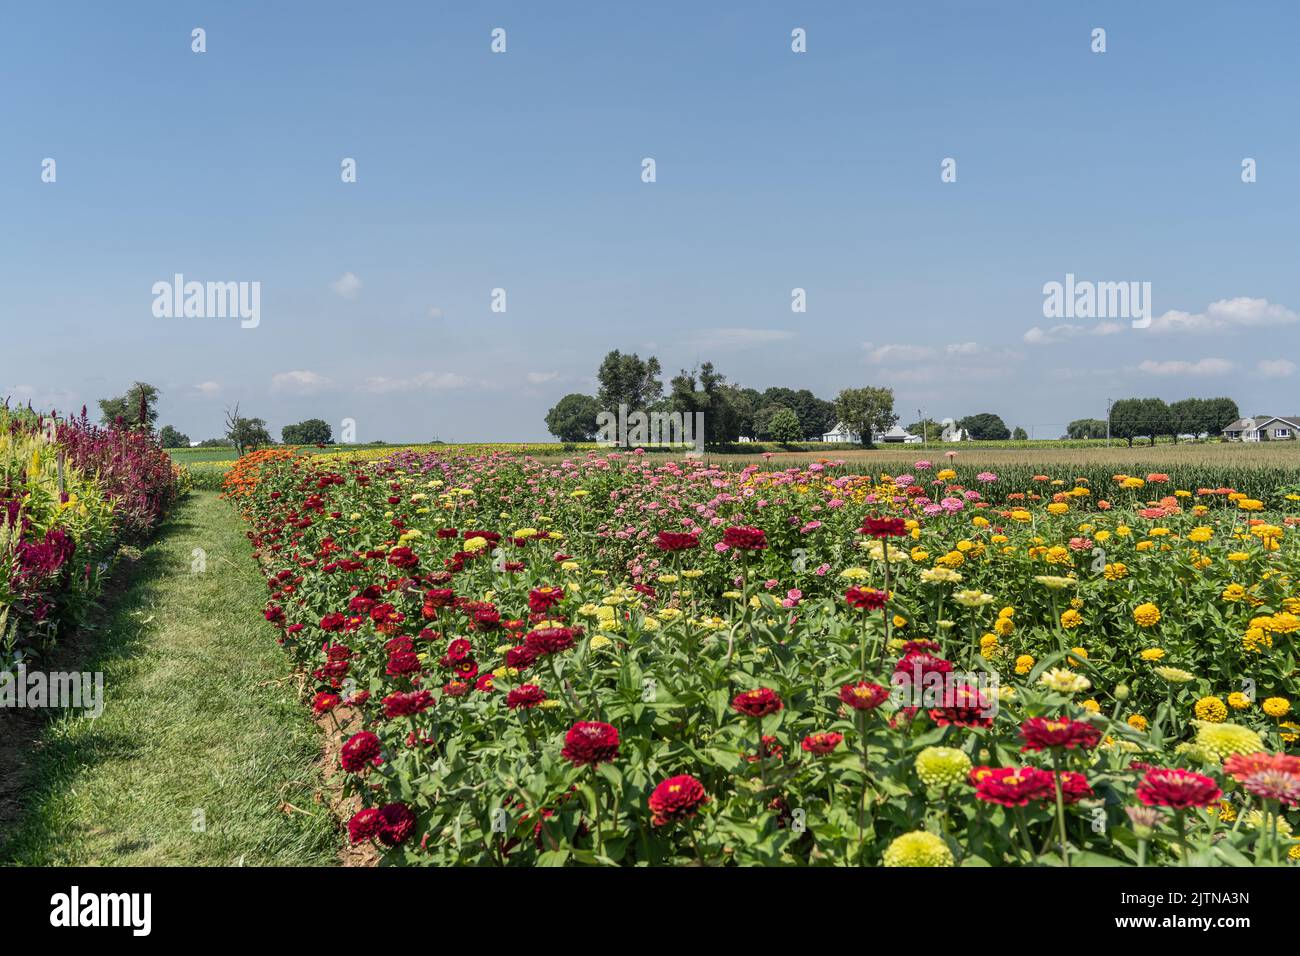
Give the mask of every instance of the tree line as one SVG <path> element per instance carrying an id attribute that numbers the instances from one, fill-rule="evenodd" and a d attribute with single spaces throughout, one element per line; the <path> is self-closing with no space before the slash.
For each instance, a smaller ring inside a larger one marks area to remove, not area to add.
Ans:
<path id="1" fill-rule="evenodd" d="M 102 422 L 106 425 L 153 430 L 158 418 L 157 405 L 162 392 L 148 383 L 136 382 L 121 395 L 99 400 Z M 222 437 L 201 440 L 199 447 L 234 447 L 239 454 L 276 443 L 269 432 L 265 419 L 242 415 L 238 404 L 225 410 L 225 425 Z M 313 418 L 281 428 L 281 442 L 288 445 L 333 444 L 331 425 L 322 419 Z M 164 425 L 158 432 L 159 443 L 164 448 L 191 447 L 190 437 L 170 425 Z"/>
<path id="2" fill-rule="evenodd" d="M 833 401 L 821 398 L 807 389 L 772 387 L 760 390 L 731 382 L 709 361 L 690 369 L 683 369 L 664 386 L 662 365 L 656 356 L 642 357 L 613 350 L 605 356 L 596 372 L 597 394 L 571 393 L 560 399 L 544 417 L 549 432 L 562 442 L 591 442 L 597 436 L 597 417 L 604 412 L 617 412 L 619 406 L 647 413 L 704 414 L 705 441 L 716 446 L 747 439 L 785 444 L 819 440 L 839 423 L 860 436 L 865 447 L 873 447 L 873 435 L 885 432 L 898 423 L 892 388 L 868 386 L 841 390 Z M 977 440 L 1002 440 L 1026 437 L 1023 428 L 1009 429 L 998 415 L 984 411 L 955 422 Z M 908 431 L 932 441 L 939 439 L 944 425 L 926 418 L 909 426 Z"/>
<path id="3" fill-rule="evenodd" d="M 1136 438 L 1147 438 L 1152 445 L 1160 437 L 1170 437 L 1175 444 L 1183 435 L 1198 438 L 1219 436 L 1224 428 L 1241 417 L 1236 401 L 1225 397 L 1210 398 L 1189 398 L 1168 404 L 1159 398 L 1126 398 L 1113 402 L 1109 412 L 1109 420 L 1083 419 L 1070 423 L 1067 437 L 1111 437 L 1124 439 L 1131 448 Z"/>
<path id="4" fill-rule="evenodd" d="M 659 358 L 611 350 L 602 360 L 596 372 L 597 394 L 569 393 L 545 414 L 547 430 L 561 442 L 588 442 L 597 437 L 597 416 L 625 406 L 630 412 L 704 414 L 705 441 L 716 446 L 747 439 L 785 444 L 819 440 L 839 422 L 861 437 L 863 445 L 872 448 L 872 437 L 898 424 L 892 388 L 869 386 L 841 390 L 833 401 L 821 398 L 806 389 L 771 387 L 761 391 L 729 381 L 710 361 L 682 370 L 665 385 Z M 1132 445 L 1136 438 L 1169 438 L 1215 436 L 1240 416 L 1236 402 L 1229 398 L 1190 398 L 1168 404 L 1158 398 L 1126 398 L 1112 404 L 1108 419 L 1084 418 L 1070 422 L 1062 439 L 1119 438 Z M 1024 427 L 1011 427 L 995 412 L 979 412 L 950 422 L 970 439 L 981 441 L 1027 440 Z M 906 426 L 906 431 L 927 441 L 941 439 L 945 425 L 933 419 L 923 418 Z"/>

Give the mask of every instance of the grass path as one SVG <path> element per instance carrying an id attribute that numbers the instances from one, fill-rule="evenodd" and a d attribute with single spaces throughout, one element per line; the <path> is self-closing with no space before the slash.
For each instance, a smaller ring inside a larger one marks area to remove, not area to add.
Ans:
<path id="1" fill-rule="evenodd" d="M 75 669 L 104 672 L 104 711 L 97 720 L 68 712 L 39 727 L 19 791 L 22 813 L 12 833 L 0 832 L 0 864 L 47 865 L 333 865 L 340 845 L 326 806 L 314 800 L 321 789 L 320 738 L 297 694 L 288 661 L 261 615 L 266 591 L 235 513 L 212 492 L 191 493 L 159 531 L 108 603 L 109 611 Z M 206 552 L 206 572 L 191 571 L 195 548 Z"/>

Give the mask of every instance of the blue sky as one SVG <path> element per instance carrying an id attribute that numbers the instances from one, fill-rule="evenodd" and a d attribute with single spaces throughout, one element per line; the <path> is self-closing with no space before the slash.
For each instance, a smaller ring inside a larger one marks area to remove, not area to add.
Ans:
<path id="1" fill-rule="evenodd" d="M 891 385 L 904 421 L 991 411 L 1049 438 L 1073 418 L 1104 415 L 1106 398 L 1230 394 L 1247 414 L 1300 412 L 1299 151 L 1293 42 L 1300 20 L 1294 3 L 916 3 L 376 3 L 74 3 L 7 5 L 0 11 L 0 210 L 0 275 L 4 281 L 0 395 L 68 410 L 146 380 L 162 388 L 161 418 L 197 439 L 218 434 L 227 404 L 279 426 L 307 417 L 356 420 L 358 440 L 545 440 L 544 411 L 568 391 L 594 391 L 594 368 L 611 347 L 659 355 L 667 374 L 708 359 L 741 385 L 807 387 L 828 399 L 849 385 Z M 1043 318 L 1043 285 L 1071 274 L 1092 281 L 1150 281 L 1153 325 Z M 188 280 L 261 282 L 261 324 L 244 330 L 236 319 L 157 319 L 151 287 L 178 272 Z M 342 158 L 357 159 L 358 182 L 340 182 Z M 808 53 L 791 53 L 790 31 L 806 29 Z M 492 28 L 507 30 L 507 53 L 490 52 Z M 808 312 L 791 312 L 792 288 L 807 289 Z M 207 53 L 190 51 L 192 28 L 207 30 Z M 1258 182 L 1241 182 L 1242 158 L 1256 159 Z M 957 182 L 939 181 L 944 157 L 957 160 Z M 507 312 L 490 311 L 492 288 L 507 290 Z M 656 159 L 657 182 L 641 182 L 642 158 Z M 1106 29 L 1106 53 L 1090 51 L 1093 28 Z M 44 158 L 56 159 L 57 182 L 40 181 Z"/>

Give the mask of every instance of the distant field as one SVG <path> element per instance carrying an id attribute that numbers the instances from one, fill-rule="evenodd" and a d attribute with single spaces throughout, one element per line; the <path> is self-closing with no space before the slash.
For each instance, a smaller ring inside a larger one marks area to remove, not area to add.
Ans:
<path id="1" fill-rule="evenodd" d="M 731 445 L 724 452 L 712 451 L 705 454 L 710 461 L 731 464 L 778 464 L 799 465 L 826 459 L 879 466 L 902 464 L 910 468 L 917 460 L 953 461 L 968 465 L 1006 465 L 1036 463 L 1047 465 L 1111 465 L 1132 470 L 1156 470 L 1195 465 L 1300 468 L 1300 442 L 1226 443 L 1138 444 L 1130 448 L 1119 442 L 1107 447 L 1104 441 L 1055 442 L 1031 441 L 1023 442 L 977 442 L 941 444 L 880 446 L 871 450 L 840 444 L 804 445 L 790 451 L 775 444 Z M 423 452 L 482 455 L 497 453 L 526 454 L 541 458 L 562 458 L 594 452 L 627 451 L 623 449 L 606 449 L 592 443 L 565 446 L 559 443 L 417 443 L 412 444 L 297 446 L 303 454 L 341 454 L 350 457 L 380 457 L 398 449 L 412 449 Z M 189 448 L 169 450 L 174 460 L 183 465 L 232 462 L 237 457 L 233 448 Z M 683 451 L 646 453 L 651 460 L 681 459 Z"/>
<path id="2" fill-rule="evenodd" d="M 1080 477 L 1103 494 L 1114 485 L 1113 475 L 1170 474 L 1173 490 L 1228 487 L 1268 500 L 1300 490 L 1300 442 L 1170 444 L 1105 447 L 1105 442 L 1049 442 L 1033 441 L 889 446 L 868 450 L 846 445 L 812 446 L 811 450 L 783 450 L 778 446 L 752 445 L 705 453 L 706 462 L 730 471 L 758 464 L 764 471 L 805 466 L 817 462 L 843 462 L 844 472 L 904 474 L 916 471 L 916 462 L 930 460 L 935 468 L 954 467 L 959 483 L 982 488 L 987 498 L 994 501 L 1036 485 L 1035 475 L 1069 483 Z M 299 448 L 306 454 L 378 459 L 403 449 L 446 456 L 504 454 L 527 455 L 549 461 L 615 451 L 592 444 L 566 446 L 558 443 L 488 443 L 478 444 L 354 445 Z M 235 457 L 233 449 L 208 448 L 173 450 L 173 459 L 187 467 L 197 488 L 219 489 L 227 469 Z M 655 464 L 684 457 L 681 452 L 648 452 L 644 459 Z M 1000 480 L 991 486 L 977 478 L 983 471 L 997 474 Z"/>
<path id="3" fill-rule="evenodd" d="M 719 456 L 740 461 L 799 464 L 823 458 L 874 464 L 902 463 L 908 466 L 919 460 L 931 460 L 937 464 L 949 460 L 948 453 L 955 452 L 954 461 L 969 465 L 1000 465 L 1034 463 L 1049 465 L 1110 465 L 1135 471 L 1145 464 L 1151 471 L 1168 470 L 1178 466 L 1203 465 L 1259 467 L 1300 467 L 1300 442 L 1164 444 L 1126 446 L 1122 444 L 1106 447 L 1104 443 L 1083 445 L 1034 442 L 1016 443 L 973 442 L 964 444 L 890 446 L 869 450 L 862 449 L 798 452 L 775 451 L 770 459 L 747 453 Z"/>

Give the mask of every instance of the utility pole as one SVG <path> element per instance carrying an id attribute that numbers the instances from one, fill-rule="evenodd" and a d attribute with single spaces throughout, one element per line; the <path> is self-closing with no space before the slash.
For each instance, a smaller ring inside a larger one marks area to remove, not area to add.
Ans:
<path id="1" fill-rule="evenodd" d="M 927 444 L 928 432 L 927 424 L 922 410 L 918 408 L 918 419 L 922 425 L 923 448 Z"/>
<path id="2" fill-rule="evenodd" d="M 1107 447 L 1109 448 L 1111 444 L 1111 409 L 1113 405 L 1113 400 L 1109 398 L 1107 400 L 1107 417 L 1106 421 L 1107 433 Z"/>

